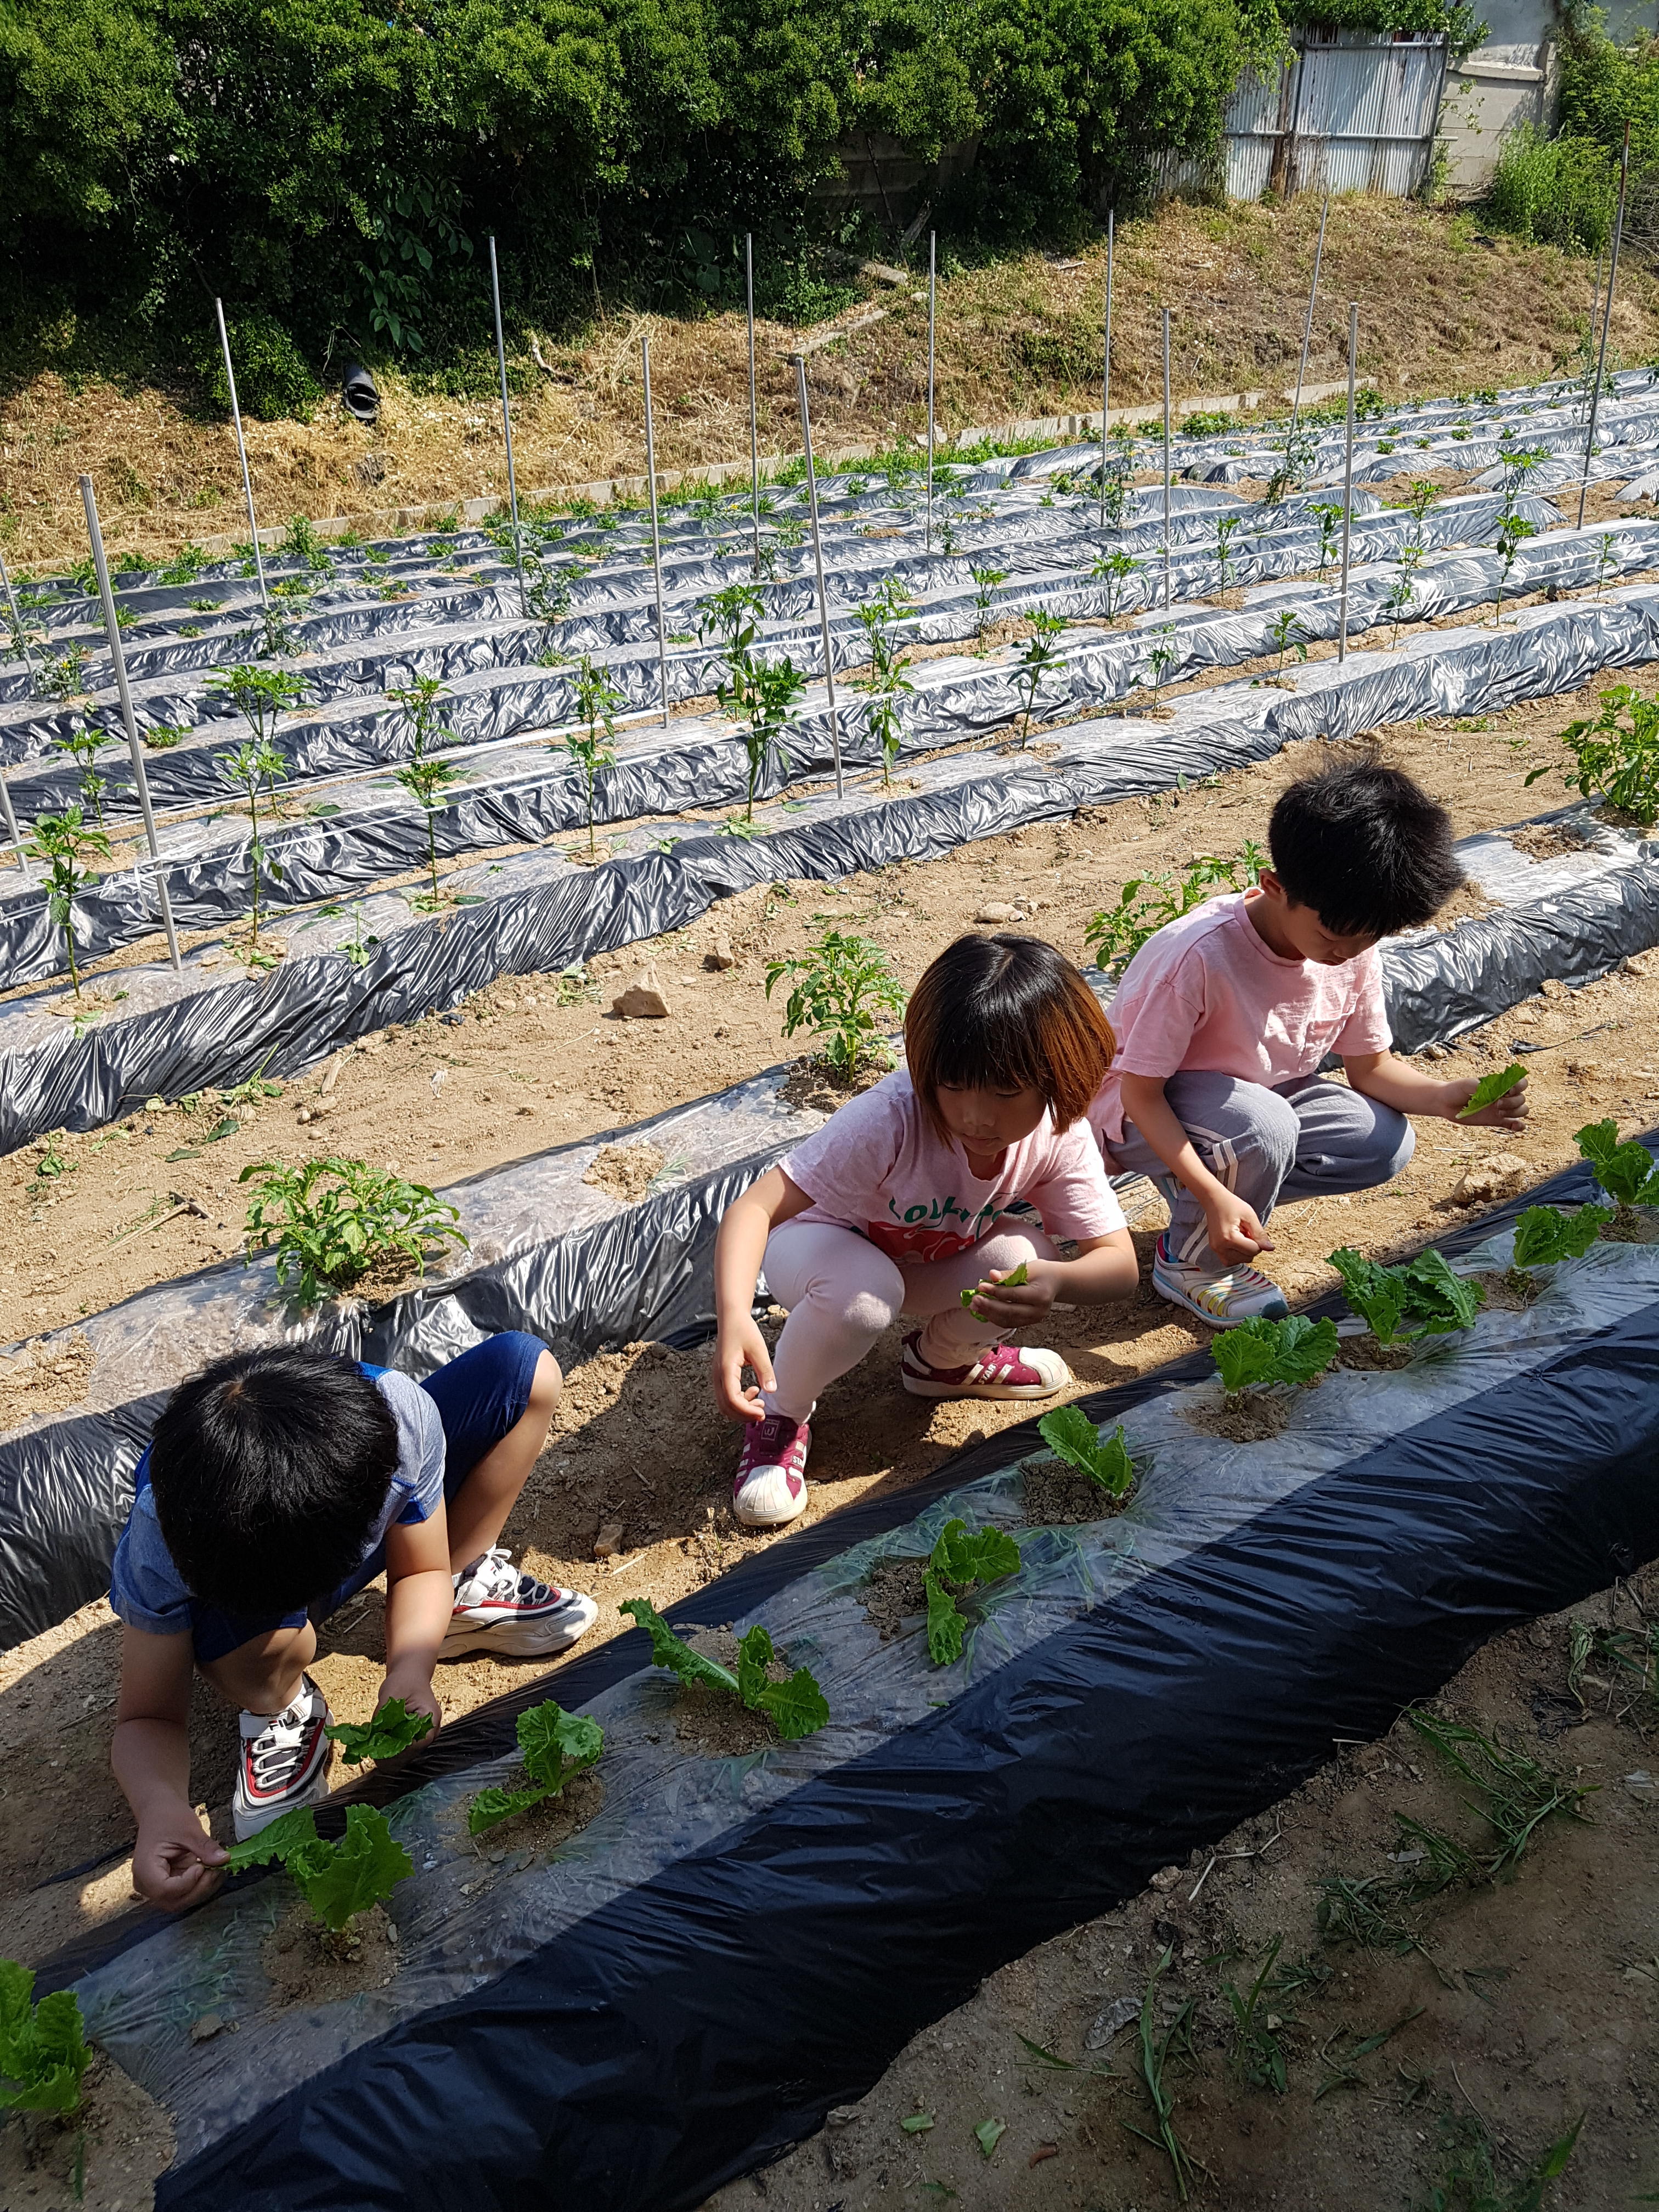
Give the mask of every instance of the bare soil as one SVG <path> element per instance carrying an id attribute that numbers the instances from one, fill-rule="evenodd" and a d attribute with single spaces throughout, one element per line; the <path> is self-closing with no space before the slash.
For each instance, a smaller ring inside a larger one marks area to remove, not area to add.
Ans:
<path id="1" fill-rule="evenodd" d="M 1075 1525 L 1099 1520 L 1106 1511 L 1125 1508 L 1135 1494 L 1133 1486 L 1114 1509 L 1105 1492 L 1086 1476 L 1056 1458 L 1027 1461 L 1023 1472 L 1022 1494 L 1024 1518 L 1028 1525 L 1043 1527 Z"/>
<path id="2" fill-rule="evenodd" d="M 1265 1441 L 1280 1434 L 1287 1425 L 1295 1402 L 1290 1388 L 1279 1386 L 1250 1388 L 1229 1395 L 1218 1381 L 1182 1408 L 1182 1417 L 1194 1430 L 1234 1443 Z"/>
<path id="3" fill-rule="evenodd" d="M 261 1962 L 273 1986 L 278 2008 L 316 2006 L 387 1986 L 397 1973 L 398 1957 L 395 1929 L 383 1905 L 378 1904 L 356 1917 L 345 1929 L 334 1933 L 314 1919 L 303 1899 L 295 1897 L 261 1948 Z"/>
<path id="4" fill-rule="evenodd" d="M 1170 1954 L 1153 2007 L 1159 2037 L 1189 2002 L 1191 2058 L 1175 2057 L 1168 2076 L 1176 2132 L 1200 2168 L 1194 2201 L 1231 2212 L 1284 2212 L 1287 2206 L 1392 2208 L 1538 2203 L 1516 2191 L 1550 2145 L 1583 2119 L 1565 2179 L 1540 2201 L 1564 2212 L 1623 2212 L 1659 2188 L 1659 1981 L 1650 1902 L 1659 1872 L 1659 1800 L 1650 1708 L 1618 1720 L 1617 1705 L 1586 1682 L 1584 1706 L 1566 1692 L 1567 1616 L 1498 1636 L 1452 1680 L 1433 1709 L 1472 1723 L 1589 1790 L 1580 1819 L 1547 1819 L 1510 1879 L 1450 1890 L 1409 1916 L 1422 1950 L 1395 1954 L 1322 1942 L 1315 1919 L 1322 1878 L 1396 1875 L 1396 1812 L 1490 1851 L 1492 1832 L 1464 1802 L 1474 1797 L 1404 1720 L 1376 1743 L 1346 1740 L 1333 1711 L 1333 1757 L 1305 1785 L 1114 1911 L 1073 1928 L 990 1976 L 969 2002 L 917 2035 L 869 2093 L 778 2164 L 731 2185 L 708 2201 L 707 2212 L 820 2212 L 953 2201 L 965 2212 L 1162 2212 L 1179 2202 L 1168 2156 L 1131 2130 L 1158 2133 L 1139 2059 L 1137 2014 L 1159 1959 Z M 1235 2069 L 1233 2017 L 1223 1982 L 1247 1992 L 1277 1934 L 1280 1972 L 1302 1969 L 1303 1986 L 1259 2008 L 1287 2061 L 1285 2093 L 1245 2087 Z M 1651 1571 L 1577 1609 L 1584 1620 L 1634 1626 L 1653 1612 L 1659 1579 Z M 1478 2160 L 1483 2139 L 1497 2185 L 1482 2195 L 1451 2185 L 1456 2162 Z M 1005 2128 L 988 2159 L 974 2133 L 988 2119 Z"/>
<path id="5" fill-rule="evenodd" d="M 102 2054 L 94 2052 L 82 2081 L 82 2102 L 76 2115 L 21 2114 L 0 2118 L 0 2204 L 8 2212 L 143 2212 L 153 2202 L 154 2179 L 170 2163 L 173 2150 L 173 2130 L 165 2110 Z"/>
<path id="6" fill-rule="evenodd" d="M 607 1146 L 599 1151 L 581 1180 L 629 1205 L 641 1198 L 665 1164 L 665 1157 L 653 1145 L 641 1140 L 629 1145 Z"/>
<path id="7" fill-rule="evenodd" d="M 1506 240 L 1478 240 L 1470 216 L 1359 196 L 1332 204 L 1309 362 L 1311 383 L 1346 374 L 1347 301 L 1360 302 L 1360 375 L 1391 397 L 1529 382 L 1564 367 L 1589 313 L 1594 264 Z M 194 392 L 109 382 L 71 353 L 62 367 L 9 383 L 0 398 L 0 507 L 8 561 L 34 568 L 85 554 L 76 476 L 94 474 L 110 553 L 173 551 L 189 538 L 243 532 L 236 451 L 230 427 L 203 412 Z M 1150 402 L 1159 388 L 1159 311 L 1171 307 L 1174 395 L 1216 395 L 1293 384 L 1319 217 L 1313 195 L 1284 207 L 1164 205 L 1153 216 L 1119 225 L 1114 307 L 1113 404 Z M 531 386 L 514 404 L 518 483 L 532 490 L 644 472 L 644 428 L 638 379 L 639 336 L 652 333 L 657 467 L 681 471 L 747 456 L 746 339 L 740 314 L 678 321 L 610 310 L 562 344 L 540 333 L 545 372 L 526 365 Z M 381 421 L 369 430 L 327 402 L 311 422 L 246 425 L 256 500 L 267 520 L 435 512 L 459 499 L 507 494 L 500 410 L 489 401 L 424 394 L 385 368 Z M 1058 264 L 1038 253 L 944 274 L 938 289 L 937 404 L 949 431 L 1097 407 L 1105 270 L 1104 241 Z M 926 432 L 926 276 L 902 289 L 859 282 L 860 303 L 879 306 L 882 319 L 831 339 L 808 357 L 816 441 L 825 457 Z M 758 331 L 760 451 L 788 454 L 799 442 L 794 374 L 784 357 L 803 334 L 763 322 Z M 1645 361 L 1656 349 L 1655 289 L 1646 269 L 1626 262 L 1615 302 L 1609 360 Z"/>
<path id="8" fill-rule="evenodd" d="M 884 1642 L 891 1641 L 903 1632 L 906 1624 L 927 1613 L 925 1577 L 927 1563 L 926 1555 L 883 1559 L 873 1569 L 860 1596 L 867 1620 L 878 1631 Z"/>

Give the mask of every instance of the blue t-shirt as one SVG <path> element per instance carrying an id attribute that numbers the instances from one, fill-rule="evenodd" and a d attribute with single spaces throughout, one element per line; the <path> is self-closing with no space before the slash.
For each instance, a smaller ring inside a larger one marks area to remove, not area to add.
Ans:
<path id="1" fill-rule="evenodd" d="M 366 1368 L 393 1414 L 398 1432 L 399 1459 L 385 1500 L 359 1556 L 358 1565 L 380 1545 L 392 1525 L 418 1523 L 429 1518 L 444 1496 L 445 1438 L 438 1408 L 431 1396 L 408 1376 L 394 1370 Z M 155 1634 L 173 1634 L 190 1629 L 192 1595 L 175 1566 L 156 1516 L 153 1492 L 141 1462 L 139 1487 L 113 1561 L 110 1601 L 114 1614 L 133 1627 Z"/>

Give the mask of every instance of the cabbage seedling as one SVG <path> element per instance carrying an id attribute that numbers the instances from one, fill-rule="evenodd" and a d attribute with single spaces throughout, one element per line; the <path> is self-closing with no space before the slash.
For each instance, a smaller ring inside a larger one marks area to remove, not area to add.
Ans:
<path id="1" fill-rule="evenodd" d="M 1402 1269 L 1407 1285 L 1407 1314 L 1423 1322 L 1423 1334 L 1431 1336 L 1449 1334 L 1472 1327 L 1485 1301 L 1485 1291 L 1478 1283 L 1456 1276 L 1439 1251 L 1431 1249 L 1420 1255 Z"/>
<path id="2" fill-rule="evenodd" d="M 957 1594 L 977 1583 L 988 1583 L 1017 1571 L 1021 1562 L 1018 1542 L 1004 1530 L 988 1526 L 970 1535 L 964 1522 L 958 1518 L 948 1522 L 936 1542 L 923 1576 L 927 1603 L 927 1634 L 930 1656 L 936 1665 L 952 1663 L 961 1659 L 967 1622 L 957 1602 Z"/>
<path id="3" fill-rule="evenodd" d="M 1601 1228 L 1613 1218 L 1613 1209 L 1591 1205 L 1570 1214 L 1553 1206 L 1533 1206 L 1523 1211 L 1516 1220 L 1513 1254 L 1514 1266 L 1522 1269 L 1555 1264 L 1566 1258 L 1582 1258 L 1595 1243 Z"/>
<path id="4" fill-rule="evenodd" d="M 1580 1153 L 1592 1166 L 1600 1186 L 1623 1207 L 1659 1205 L 1659 1171 L 1646 1147 L 1635 1139 L 1619 1143 L 1616 1121 L 1610 1119 L 1583 1127 L 1575 1136 Z"/>
<path id="5" fill-rule="evenodd" d="M 1218 1335 L 1211 1348 L 1227 1395 L 1235 1398 L 1248 1389 L 1269 1384 L 1311 1384 L 1330 1366 L 1339 1347 L 1335 1324 L 1328 1318 L 1315 1322 L 1304 1316 L 1293 1315 L 1277 1320 L 1256 1317 Z"/>
<path id="6" fill-rule="evenodd" d="M 1472 1097 L 1456 1116 L 1461 1120 L 1468 1120 L 1512 1091 L 1525 1079 L 1527 1071 L 1520 1063 L 1512 1061 L 1502 1069 L 1491 1072 L 1481 1077 Z"/>
<path id="7" fill-rule="evenodd" d="M 651 1640 L 653 1663 L 674 1672 L 684 1680 L 723 1690 L 748 1709 L 769 1716 L 784 1740 L 799 1740 L 817 1731 L 829 1722 L 830 1710 L 819 1684 L 808 1670 L 799 1668 L 786 1683 L 773 1683 L 766 1672 L 775 1656 L 771 1638 L 763 1626 L 751 1627 L 740 1640 L 737 1673 L 696 1651 L 677 1637 L 647 1601 L 637 1598 L 623 1601 L 619 1609 L 646 1631 Z"/>
<path id="8" fill-rule="evenodd" d="M 994 1284 L 986 1279 L 960 1292 L 960 1303 L 965 1310 L 973 1312 L 973 1300 L 983 1291 L 1011 1287 L 1024 1286 L 1029 1283 L 1029 1270 L 1027 1262 L 1022 1261 L 1007 1274 L 1001 1284 Z"/>
<path id="9" fill-rule="evenodd" d="M 325 1728 L 325 1736 L 339 1746 L 344 1764 L 356 1767 L 369 1759 L 377 1764 L 394 1759 L 432 1733 L 432 1716 L 422 1711 L 411 1711 L 402 1698 L 384 1700 L 367 1724 L 331 1723 Z"/>
<path id="10" fill-rule="evenodd" d="M 1134 1472 L 1121 1423 L 1103 1438 L 1094 1423 L 1077 1405 L 1066 1405 L 1044 1413 L 1037 1423 L 1041 1435 L 1056 1455 L 1079 1471 L 1116 1503 L 1126 1498 L 1134 1482 Z"/>
<path id="11" fill-rule="evenodd" d="M 80 2002 L 71 1990 L 55 1991 L 32 2003 L 34 1972 L 13 1961 L 0 1959 L 0 2110 L 41 2110 L 71 2113 L 80 2103 L 82 2080 L 91 2055 L 84 2039 Z"/>
<path id="12" fill-rule="evenodd" d="M 1410 1342 L 1421 1336 L 1449 1334 L 1472 1326 L 1485 1300 L 1480 1285 L 1455 1276 L 1440 1253 L 1431 1249 L 1407 1265 L 1389 1267 L 1369 1260 L 1352 1248 L 1340 1248 L 1328 1256 L 1342 1278 L 1349 1307 L 1364 1319 L 1380 1346 Z M 1415 1322 L 1417 1327 L 1401 1327 L 1402 1322 Z"/>
<path id="13" fill-rule="evenodd" d="M 226 1870 L 234 1874 L 253 1865 L 280 1863 L 299 1887 L 314 1917 L 337 1935 L 355 1916 L 390 1898 L 396 1883 L 413 1872 L 412 1860 L 392 1834 L 384 1814 L 365 1805 L 348 1806 L 346 1834 L 337 1842 L 328 1842 L 317 1835 L 314 1816 L 309 1807 L 284 1815 L 258 1834 L 229 1848 Z"/>
<path id="14" fill-rule="evenodd" d="M 1386 1346 L 1411 1341 L 1420 1332 L 1401 1327 L 1409 1303 L 1404 1269 L 1390 1267 L 1372 1261 L 1352 1248 L 1341 1248 L 1328 1255 L 1328 1262 L 1342 1277 L 1345 1295 L 1352 1310 L 1364 1320 L 1377 1344 Z"/>
<path id="15" fill-rule="evenodd" d="M 468 1812 L 468 1832 L 475 1836 L 561 1792 L 566 1782 L 598 1761 L 604 1747 L 603 1732 L 599 1724 L 586 1717 L 569 1714 L 551 1699 L 520 1715 L 517 1723 L 518 1742 L 529 1786 L 515 1790 L 488 1787 L 476 1796 Z"/>

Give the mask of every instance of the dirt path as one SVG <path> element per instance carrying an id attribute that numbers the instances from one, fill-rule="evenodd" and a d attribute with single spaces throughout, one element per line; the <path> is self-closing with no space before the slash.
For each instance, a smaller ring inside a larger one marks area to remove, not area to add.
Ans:
<path id="1" fill-rule="evenodd" d="M 1311 383 L 1345 374 L 1348 301 L 1361 304 L 1361 374 L 1390 397 L 1528 383 L 1564 366 L 1589 315 L 1594 264 L 1505 239 L 1478 239 L 1473 217 L 1358 197 L 1333 203 L 1309 367 Z M 8 562 L 29 568 L 85 554 L 76 473 L 94 472 L 110 552 L 176 550 L 186 539 L 244 532 L 234 438 L 189 392 L 112 384 L 72 347 L 59 368 L 0 386 L 0 523 Z M 1120 406 L 1157 396 L 1160 310 L 1172 307 L 1175 396 L 1281 390 L 1296 370 L 1319 215 L 1312 197 L 1283 208 L 1167 206 L 1118 230 L 1112 398 Z M 523 355 L 514 432 L 518 483 L 527 489 L 642 473 L 644 436 L 637 379 L 640 331 L 652 330 L 657 466 L 671 471 L 746 456 L 746 343 L 739 315 L 672 322 L 611 312 L 563 344 L 541 333 L 545 372 Z M 311 422 L 246 425 L 256 499 L 267 522 L 426 508 L 506 491 L 505 451 L 494 400 L 417 390 L 387 369 L 381 422 L 368 431 L 327 401 Z M 1026 256 L 974 269 L 947 266 L 938 295 L 938 416 L 950 431 L 1098 407 L 1104 242 L 1078 257 Z M 895 289 L 859 278 L 852 315 L 875 306 L 882 317 L 811 354 L 815 440 L 826 457 L 854 444 L 889 445 L 926 430 L 926 283 Z M 799 446 L 794 375 L 782 356 L 803 334 L 765 325 L 758 331 L 760 451 L 787 454 Z M 1609 362 L 1649 359 L 1656 337 L 1654 283 L 1644 270 L 1622 268 Z"/>

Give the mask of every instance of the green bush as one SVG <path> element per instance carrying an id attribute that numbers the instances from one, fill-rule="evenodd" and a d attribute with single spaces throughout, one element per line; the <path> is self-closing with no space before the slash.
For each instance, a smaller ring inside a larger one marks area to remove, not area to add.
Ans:
<path id="1" fill-rule="evenodd" d="M 1598 253 L 1610 238 L 1617 196 L 1615 167 L 1605 149 L 1589 138 L 1565 135 L 1553 139 L 1536 126 L 1522 125 L 1510 133 L 1504 142 L 1486 206 L 1486 219 L 1492 225 L 1529 242 L 1551 242 L 1568 252 Z"/>
<path id="2" fill-rule="evenodd" d="M 244 416 L 267 422 L 285 418 L 309 421 L 313 407 L 322 396 L 322 387 L 287 331 L 272 317 L 258 309 L 227 313 L 227 325 L 240 404 Z M 230 398 L 216 326 L 198 350 L 198 359 L 215 404 L 228 410 Z"/>

